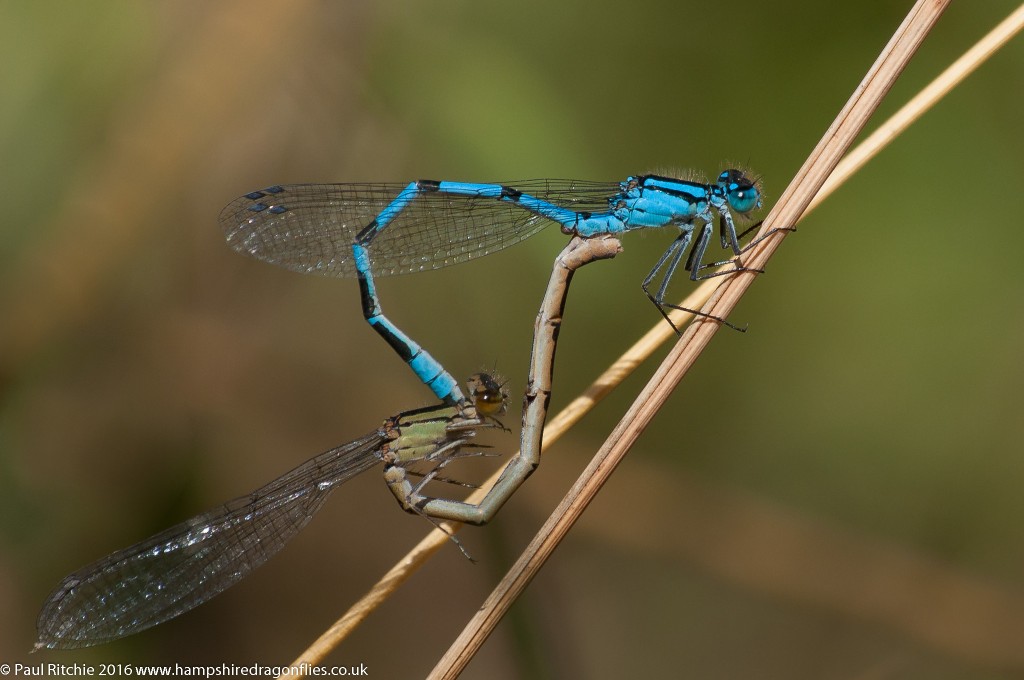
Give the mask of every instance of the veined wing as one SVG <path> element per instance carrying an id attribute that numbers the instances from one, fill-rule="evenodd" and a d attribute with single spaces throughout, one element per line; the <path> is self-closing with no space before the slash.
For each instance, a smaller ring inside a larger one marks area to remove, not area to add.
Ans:
<path id="1" fill-rule="evenodd" d="M 296 271 L 344 277 L 356 276 L 351 247 L 357 236 L 409 185 L 397 184 L 301 184 L 276 186 L 242 196 L 226 206 L 219 218 L 228 243 L 238 252 Z M 485 255 L 525 240 L 553 222 L 511 203 L 494 199 L 426 191 L 417 195 L 369 245 L 374 275 L 398 274 L 443 267 Z M 574 211 L 599 212 L 608 210 L 608 199 L 620 190 L 618 183 L 544 179 L 497 183 Z"/>
<path id="2" fill-rule="evenodd" d="M 337 485 L 379 463 L 378 450 L 386 438 L 376 431 L 313 458 L 279 478 L 248 495 L 232 500 L 220 507 L 186 521 L 126 549 L 114 553 L 66 577 L 46 601 L 37 621 L 38 638 L 37 648 L 72 648 L 104 643 L 152 627 L 196 607 L 231 586 L 275 554 L 306 525 Z"/>

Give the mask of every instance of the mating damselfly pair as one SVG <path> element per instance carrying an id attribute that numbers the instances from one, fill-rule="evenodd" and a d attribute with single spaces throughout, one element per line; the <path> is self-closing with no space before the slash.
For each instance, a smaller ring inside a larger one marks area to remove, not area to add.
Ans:
<path id="1" fill-rule="evenodd" d="M 703 262 L 717 212 L 721 244 L 737 257 L 726 273 L 745 270 L 738 258 L 744 252 L 731 210 L 743 215 L 761 205 L 760 187 L 737 170 L 728 170 L 713 185 L 652 175 L 632 177 L 619 184 L 546 180 L 506 184 L 476 184 L 424 181 L 403 185 L 288 185 L 252 192 L 229 204 L 220 217 L 228 242 L 237 250 L 294 270 L 359 278 L 364 316 L 443 403 L 393 417 L 374 432 L 326 452 L 258 490 L 111 555 L 66 577 L 46 602 L 38 620 L 39 647 L 68 648 L 102 643 L 151 627 L 194 608 L 235 583 L 282 548 L 307 522 L 339 484 L 383 460 L 387 484 L 404 509 L 432 518 L 484 524 L 539 464 L 542 428 L 550 395 L 556 337 L 571 275 L 580 265 L 618 253 L 617 235 L 637 229 L 676 226 L 681 231 L 642 283 L 643 290 L 665 315 L 667 285 L 691 243 L 685 266 L 694 281 L 719 274 L 702 274 L 704 268 L 728 262 Z M 520 450 L 482 501 L 476 504 L 424 496 L 423 485 L 452 460 L 480 452 L 471 450 L 477 429 L 495 427 L 494 415 L 504 406 L 505 395 L 491 377 L 480 373 L 471 380 L 469 400 L 444 368 L 381 313 L 372 273 L 395 274 L 445 266 L 494 252 L 528 237 L 553 221 L 575 238 L 558 258 L 537 320 Z M 425 461 L 434 466 L 419 483 L 409 482 L 409 464 Z M 654 293 L 649 286 L 663 270 L 662 281 Z"/>

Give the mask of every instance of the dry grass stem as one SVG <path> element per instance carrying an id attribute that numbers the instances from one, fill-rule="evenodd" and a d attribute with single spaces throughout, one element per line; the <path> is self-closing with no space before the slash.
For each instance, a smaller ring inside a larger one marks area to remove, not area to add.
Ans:
<path id="1" fill-rule="evenodd" d="M 837 166 L 833 161 L 858 133 L 870 113 L 859 112 L 850 106 L 859 98 L 858 110 L 869 105 L 865 98 L 870 95 L 876 106 L 947 2 L 919 2 L 839 117 L 765 222 L 764 232 L 774 224 L 795 224 L 799 220 L 781 217 L 783 207 L 804 205 L 798 213 L 794 207 L 787 214 L 805 215 L 1003 45 L 1024 27 L 1024 5 L 1016 10 L 851 152 Z M 450 539 L 442 532 L 434 529 L 400 560 L 359 600 L 315 642 L 291 664 L 319 664 L 357 625 Z M 662 344 L 674 335 L 666 323 L 659 322 L 596 379 L 589 388 L 549 421 L 544 431 L 544 449 L 553 443 L 626 378 Z M 679 304 L 684 307 L 700 310 L 720 286 L 720 278 L 704 282 Z M 666 366 L 696 332 L 704 327 L 707 338 L 701 341 L 700 350 L 717 328 L 717 324 L 697 323 L 692 326 L 662 367 Z M 498 472 L 466 500 L 477 502 L 498 477 Z M 481 642 L 487 634 L 477 620 L 484 613 L 483 608 L 460 638 L 476 625 Z M 672 321 L 680 326 L 689 321 L 689 313 L 675 311 Z M 458 642 L 438 664 L 435 673 L 447 663 L 451 673 L 457 668 L 448 661 Z M 827 145 L 839 132 L 843 134 L 845 146 Z M 816 194 L 810 190 L 813 186 L 823 174 L 829 176 Z M 722 314 L 724 290 L 717 298 L 714 314 Z M 646 388 L 637 401 L 655 399 L 659 405 L 664 397 L 646 397 Z M 665 379 L 661 368 L 648 386 Z M 759 254 L 758 262 L 762 263 L 770 256 L 769 252 Z M 593 462 L 581 479 L 600 466 Z M 830 175 L 822 170 L 830 163 L 835 166 Z M 800 178 L 806 178 L 798 194 L 795 189 Z M 781 236 L 764 242 L 777 245 Z M 460 526 L 447 524 L 446 528 L 455 531 Z M 614 432 L 601 452 L 609 448 Z M 622 421 L 628 422 L 635 406 Z M 698 350 L 690 358 L 678 360 L 692 362 Z M 490 606 L 498 591 L 484 605 Z M 534 549 L 532 542 L 524 557 Z M 462 654 L 468 661 L 468 647 Z M 754 277 L 746 275 L 747 285 Z M 454 677 L 450 673 L 435 677 Z M 562 511 L 561 504 L 553 517 Z M 816 158 L 816 167 L 810 167 Z"/>

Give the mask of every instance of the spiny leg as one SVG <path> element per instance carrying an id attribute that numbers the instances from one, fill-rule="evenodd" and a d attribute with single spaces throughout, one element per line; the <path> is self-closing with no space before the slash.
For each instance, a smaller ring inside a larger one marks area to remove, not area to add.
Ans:
<path id="1" fill-rule="evenodd" d="M 735 228 L 730 231 L 724 217 L 720 213 L 719 220 L 719 233 L 722 250 L 730 248 L 731 237 L 735 232 Z M 730 259 L 703 264 L 698 267 L 698 271 L 720 267 L 727 264 L 733 264 L 734 268 L 741 265 L 738 256 Z M 751 231 L 759 227 L 762 222 L 760 221 L 736 236 L 737 246 L 739 241 Z M 717 273 L 716 276 L 724 275 L 732 272 L 732 271 Z M 741 254 L 745 249 L 740 247 L 737 254 Z M 763 273 L 761 270 L 749 269 L 758 273 Z M 688 265 L 688 269 L 692 270 L 692 265 Z"/>
<path id="2" fill-rule="evenodd" d="M 450 477 L 435 475 L 431 481 L 439 482 L 470 489 L 478 489 L 480 485 L 470 482 L 466 482 Z M 424 473 L 412 470 L 409 470 L 405 472 L 410 476 L 423 478 L 425 475 L 430 473 Z"/>
<path id="3" fill-rule="evenodd" d="M 743 266 L 738 256 L 736 258 L 700 265 L 699 270 L 715 268 L 732 263 L 735 269 L 723 272 L 719 272 L 703 278 L 708 278 L 730 274 L 736 271 L 749 271 L 760 274 L 765 273 L 763 269 Z M 797 232 L 797 227 L 775 227 L 763 235 L 756 238 L 741 248 L 740 254 L 746 253 L 756 245 L 766 239 L 780 232 Z M 737 236 L 740 241 L 748 234 L 757 229 L 763 224 L 763 220 L 755 223 Z M 722 236 L 723 248 L 727 247 L 725 232 L 723 227 Z"/>
<path id="4" fill-rule="evenodd" d="M 460 451 L 443 461 L 428 472 L 421 472 L 417 470 L 402 468 L 407 476 L 416 477 L 424 480 L 413 488 L 413 493 L 418 494 L 427 482 L 438 482 L 471 489 L 480 488 L 478 484 L 437 474 L 441 469 L 454 460 L 463 458 L 480 457 L 500 457 L 498 453 L 480 450 L 469 452 Z M 476 444 L 479 449 L 492 448 L 488 445 Z M 505 432 L 511 432 L 505 428 L 502 428 Z"/>
<path id="5" fill-rule="evenodd" d="M 727 207 L 723 207 L 719 209 L 719 227 L 722 249 L 731 248 L 736 256 L 740 255 L 742 251 L 738 241 L 743 237 L 737 235 L 735 225 L 732 219 L 732 216 Z"/>
<path id="6" fill-rule="evenodd" d="M 681 331 L 672 322 L 664 308 L 674 309 L 716 321 L 741 332 L 745 332 L 746 328 L 739 328 L 725 319 L 712 314 L 665 302 L 665 298 L 670 281 L 692 236 L 692 231 L 683 231 L 670 245 L 657 262 L 642 284 L 642 289 L 677 334 L 681 336 Z M 649 292 L 649 286 L 666 262 L 669 262 L 657 292 L 654 296 Z M 688 263 L 694 259 L 693 253 L 702 240 L 706 249 L 706 242 L 710 235 L 710 229 L 705 228 L 699 238 L 689 256 Z M 721 274 L 733 274 L 733 270 Z M 691 271 L 691 278 L 695 277 Z"/>
<path id="7" fill-rule="evenodd" d="M 660 257 L 650 272 L 641 283 L 642 290 L 677 335 L 681 334 L 680 329 L 676 327 L 667 313 L 659 302 L 659 298 L 663 300 L 667 283 L 663 280 L 656 297 L 650 292 L 649 287 L 666 261 L 672 256 L 677 261 L 685 250 L 691 236 L 691 232 L 683 231 L 672 242 Z"/>
<path id="8" fill-rule="evenodd" d="M 759 228 L 763 224 L 763 220 L 759 220 L 738 235 L 738 239 L 742 240 L 746 235 Z M 749 244 L 743 248 L 748 248 L 750 244 Z"/>
<path id="9" fill-rule="evenodd" d="M 479 457 L 495 457 L 499 454 L 479 450 L 469 451 L 464 451 L 460 448 L 453 449 L 443 449 L 423 460 L 434 461 L 439 461 L 429 472 L 423 473 L 402 469 L 406 474 L 420 477 L 420 481 L 409 492 L 406 502 L 411 506 L 416 505 L 426 497 L 422 495 L 422 491 L 428 483 L 435 481 L 446 482 L 470 488 L 479 488 L 476 484 L 462 482 L 439 476 L 440 471 L 456 460 Z M 477 448 L 488 448 L 488 445 L 476 444 Z"/>
<path id="10" fill-rule="evenodd" d="M 738 272 L 749 271 L 756 273 L 763 273 L 763 270 L 745 267 L 739 260 L 739 253 L 742 251 L 736 242 L 735 247 L 738 257 L 730 259 L 707 264 L 700 264 L 702 260 L 711 237 L 711 227 L 709 222 L 704 228 L 701 235 L 695 243 L 691 250 L 685 266 L 686 271 L 690 272 L 690 280 L 699 281 L 733 274 Z M 718 271 L 708 274 L 698 274 L 702 270 L 714 267 L 718 267 L 729 263 L 733 264 L 733 269 L 719 272 Z M 733 234 L 732 238 L 735 239 L 735 230 L 730 226 L 729 233 Z M 721 222 L 724 218 L 720 218 L 720 229 L 724 231 Z M 722 239 L 726 238 L 723 232 Z"/>
<path id="11" fill-rule="evenodd" d="M 766 233 L 754 239 L 742 248 L 742 252 L 746 252 L 762 241 L 780 232 L 797 232 L 797 227 L 774 227 Z M 740 234 L 739 237 L 741 239 L 749 233 L 757 229 L 763 224 L 763 220 L 757 222 Z"/>
<path id="12" fill-rule="evenodd" d="M 386 484 L 402 508 L 407 511 L 419 514 L 424 506 L 435 499 L 422 493 L 426 485 L 433 481 L 451 482 L 462 486 L 475 487 L 471 484 L 450 480 L 440 476 L 439 472 L 455 460 L 483 456 L 492 456 L 499 455 L 482 450 L 490 447 L 484 444 L 475 444 L 475 450 L 469 451 L 462 450 L 476 436 L 476 429 L 483 427 L 490 428 L 495 426 L 493 417 L 483 421 L 477 419 L 458 426 L 450 425 L 445 429 L 450 437 L 460 430 L 462 435 L 452 439 L 443 445 L 421 445 L 405 451 L 403 455 L 396 456 L 386 459 L 384 477 Z M 428 472 L 424 473 L 409 469 L 409 466 L 418 462 L 435 463 Z M 415 485 L 410 480 L 411 476 L 419 478 Z"/>
<path id="13" fill-rule="evenodd" d="M 420 507 L 414 506 L 409 506 L 405 509 L 413 514 L 415 514 L 431 523 L 437 530 L 445 534 L 449 540 L 455 544 L 466 559 L 473 563 L 478 562 L 468 551 L 453 531 L 444 525 L 443 522 L 452 520 L 437 518 L 423 511 Z"/>
<path id="14" fill-rule="evenodd" d="M 797 227 L 774 227 L 764 234 L 754 239 L 743 248 L 743 252 L 746 252 L 756 245 L 764 240 L 781 232 L 797 232 Z"/>

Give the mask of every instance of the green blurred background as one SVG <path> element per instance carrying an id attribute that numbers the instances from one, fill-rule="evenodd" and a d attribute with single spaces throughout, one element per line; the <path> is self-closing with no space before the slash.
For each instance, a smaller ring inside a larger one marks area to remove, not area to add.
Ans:
<path id="1" fill-rule="evenodd" d="M 212 603 L 142 635 L 90 650 L 30 655 L 37 609 L 62 576 L 92 560 L 265 482 L 323 449 L 373 429 L 383 417 L 432 399 L 361 319 L 355 282 L 300 276 L 238 256 L 225 246 L 215 218 L 234 196 L 271 183 L 441 178 L 483 181 L 542 176 L 613 180 L 652 168 L 692 167 L 712 176 L 729 161 L 761 172 L 772 204 L 902 20 L 911 3 L 520 2 L 246 2 L 5 2 L 0 8 L 0 182 L 4 204 L 0 251 L 0 662 L 287 663 L 420 537 L 428 525 L 399 511 L 375 472 L 351 482 L 282 556 Z M 1024 678 L 1024 465 L 1021 408 L 1024 274 L 1019 264 L 1024 46 L 1019 39 L 998 54 L 814 213 L 784 246 L 734 314 L 750 333 L 721 333 L 464 677 L 511 678 Z M 477 565 L 446 548 L 330 658 L 331 665 L 368 665 L 373 678 L 419 678 L 430 668 L 558 500 L 654 368 L 652 361 L 563 440 L 492 525 L 461 534 Z M 561 236 L 554 228 L 521 246 L 457 268 L 378 282 L 387 312 L 459 376 L 496 364 L 516 395 L 523 390 L 533 317 Z M 562 406 L 659 318 L 638 285 L 672 234 L 627 237 L 625 254 L 578 275 L 561 337 L 554 406 Z M 956 3 L 938 25 L 869 128 L 901 105 L 1014 8 L 1015 2 Z"/>

